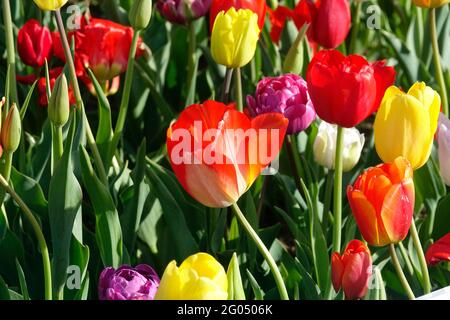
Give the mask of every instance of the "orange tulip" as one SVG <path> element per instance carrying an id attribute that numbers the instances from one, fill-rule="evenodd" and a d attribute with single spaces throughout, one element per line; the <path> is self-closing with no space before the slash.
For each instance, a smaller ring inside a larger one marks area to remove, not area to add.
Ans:
<path id="1" fill-rule="evenodd" d="M 402 157 L 397 157 L 393 163 L 379 165 L 368 169 L 361 175 L 357 179 L 353 187 L 349 186 L 347 190 L 347 194 L 352 211 L 360 231 L 364 238 L 370 245 L 377 246 L 382 246 L 393 243 L 397 243 L 405 238 L 410 227 L 413 215 L 415 195 L 414 191 L 413 172 L 412 168 L 408 160 Z"/>
<path id="2" fill-rule="evenodd" d="M 178 119 L 169 129 L 167 135 L 167 143 L 168 153 L 172 167 L 179 181 L 186 191 L 195 199 L 206 206 L 213 207 L 228 207 L 237 201 L 241 195 L 245 193 L 258 176 L 279 153 L 288 125 L 288 121 L 281 113 L 267 113 L 251 119 L 246 114 L 236 111 L 233 105 L 226 105 L 213 101 L 207 101 L 203 104 L 197 104 L 190 106 L 183 111 Z"/>
<path id="3" fill-rule="evenodd" d="M 358 299 L 364 297 L 367 292 L 368 284 L 372 271 L 372 261 L 370 251 L 364 243 L 358 240 L 352 240 L 347 246 L 342 256 L 337 252 L 333 253 L 332 258 L 332 281 L 334 289 L 337 292 L 342 288 L 347 299 Z"/>

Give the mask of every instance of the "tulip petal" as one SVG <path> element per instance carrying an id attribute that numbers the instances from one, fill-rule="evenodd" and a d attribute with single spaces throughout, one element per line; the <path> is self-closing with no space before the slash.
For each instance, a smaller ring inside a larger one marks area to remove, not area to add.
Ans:
<path id="1" fill-rule="evenodd" d="M 336 252 L 332 254 L 331 261 L 331 269 L 332 281 L 333 287 L 336 292 L 339 292 L 340 289 L 342 284 L 342 278 L 344 270 L 344 266 L 342 262 L 340 254 Z"/>
<path id="2" fill-rule="evenodd" d="M 450 261 L 450 232 L 430 246 L 427 251 L 425 256 L 426 258 L 427 264 L 431 266 L 443 261 Z"/>
<path id="3" fill-rule="evenodd" d="M 343 272 L 342 285 L 345 295 L 347 299 L 355 299 L 362 298 L 367 293 L 368 287 L 368 283 L 370 276 L 372 272 L 372 264 L 370 256 L 367 252 L 363 251 L 361 252 L 353 253 L 348 255 L 345 264 L 345 268 Z"/>

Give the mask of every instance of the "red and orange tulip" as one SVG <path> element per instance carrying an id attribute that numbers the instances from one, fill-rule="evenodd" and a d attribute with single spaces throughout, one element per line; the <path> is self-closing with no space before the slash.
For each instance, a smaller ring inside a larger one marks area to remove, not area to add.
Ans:
<path id="1" fill-rule="evenodd" d="M 167 143 L 168 153 L 172 167 L 180 183 L 191 196 L 204 205 L 211 207 L 228 207 L 237 201 L 242 194 L 246 192 L 261 172 L 279 153 L 288 125 L 288 121 L 281 113 L 270 113 L 261 115 L 251 119 L 244 114 L 235 110 L 234 105 L 227 105 L 214 101 L 207 101 L 202 104 L 197 104 L 190 106 L 183 111 L 178 119 L 169 129 L 167 133 Z M 271 150 L 265 155 L 261 157 L 261 148 L 267 147 Z"/>
<path id="2" fill-rule="evenodd" d="M 334 289 L 337 292 L 342 288 L 347 299 L 358 299 L 364 297 L 367 292 L 369 281 L 372 269 L 372 261 L 370 251 L 364 243 L 358 240 L 352 240 L 347 246 L 342 256 L 337 252 L 333 253 L 331 261 L 332 263 L 332 281 Z"/>
<path id="3" fill-rule="evenodd" d="M 357 179 L 353 187 L 349 186 L 347 190 L 347 196 L 359 229 L 364 238 L 370 245 L 377 246 L 382 246 L 401 241 L 406 237 L 412 221 L 414 206 L 415 195 L 413 177 L 413 170 L 408 160 L 402 157 L 398 157 L 393 163 L 383 164 L 368 169 L 361 175 Z"/>

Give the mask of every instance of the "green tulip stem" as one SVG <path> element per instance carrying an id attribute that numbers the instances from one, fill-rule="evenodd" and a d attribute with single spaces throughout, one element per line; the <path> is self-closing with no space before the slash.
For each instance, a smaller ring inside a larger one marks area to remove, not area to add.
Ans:
<path id="1" fill-rule="evenodd" d="M 126 73 L 125 82 L 120 106 L 119 113 L 113 137 L 110 145 L 108 158 L 106 163 L 106 167 L 109 168 L 112 162 L 112 160 L 116 152 L 120 138 L 122 137 L 124 127 L 126 120 L 128 109 L 131 91 L 133 77 L 134 71 L 134 64 L 140 32 L 139 30 L 135 30 L 133 36 L 128 59 L 128 65 Z"/>
<path id="2" fill-rule="evenodd" d="M 12 166 L 13 154 L 12 152 L 4 152 L 1 162 L 0 174 L 3 176 L 6 181 L 9 181 L 10 179 L 11 170 Z M 6 194 L 5 190 L 1 189 L 0 192 L 0 205 L 2 205 Z"/>
<path id="3" fill-rule="evenodd" d="M 390 244 L 389 246 L 389 250 L 392 262 L 396 271 L 400 281 L 407 295 L 410 300 L 414 300 L 415 298 L 414 294 L 406 278 L 398 259 L 395 249 L 394 244 Z"/>
<path id="4" fill-rule="evenodd" d="M 356 45 L 357 38 L 360 25 L 362 7 L 362 3 L 363 1 L 357 1 L 357 2 L 353 20 L 354 22 L 352 30 L 350 43 L 348 51 L 349 54 L 354 53 Z"/>
<path id="5" fill-rule="evenodd" d="M 224 103 L 228 103 L 229 101 L 230 91 L 232 78 L 234 69 L 230 68 L 227 68 L 223 85 L 222 92 L 221 101 Z"/>
<path id="6" fill-rule="evenodd" d="M 333 170 L 328 170 L 327 177 L 326 176 L 325 197 L 323 209 L 322 225 L 324 230 L 327 230 L 329 222 L 329 214 L 331 199 L 333 184 L 333 178 L 334 174 Z"/>
<path id="7" fill-rule="evenodd" d="M 52 300 L 52 288 L 51 267 L 48 248 L 46 242 L 44 235 L 38 222 L 31 211 L 25 203 L 21 198 L 12 188 L 4 177 L 0 174 L 0 184 L 5 191 L 9 193 L 22 210 L 26 217 L 28 219 L 37 238 L 41 253 L 43 261 L 44 278 L 45 286 L 45 300 Z"/>
<path id="8" fill-rule="evenodd" d="M 410 230 L 412 239 L 413 239 L 413 243 L 417 253 L 418 258 L 422 273 L 422 284 L 424 291 L 425 295 L 431 292 L 431 284 L 427 264 L 422 246 L 420 240 L 414 219 L 413 217 Z"/>
<path id="9" fill-rule="evenodd" d="M 242 85 L 241 70 L 240 68 L 236 68 L 236 75 L 235 79 L 236 83 L 235 82 L 236 88 L 236 100 L 237 110 L 241 112 L 243 112 L 243 96 Z"/>
<path id="10" fill-rule="evenodd" d="M 58 127 L 52 124 L 52 145 L 53 163 L 55 167 L 57 163 L 61 158 L 63 154 L 63 140 L 62 127 Z"/>
<path id="11" fill-rule="evenodd" d="M 62 45 L 68 66 L 71 82 L 76 100 L 77 108 L 80 110 L 84 108 L 81 93 L 76 75 L 76 71 L 71 51 L 67 37 L 62 19 L 60 10 L 53 11 L 56 19 L 58 29 L 61 39 Z M 87 142 L 93 154 L 94 160 L 96 164 L 101 181 L 106 185 L 108 182 L 108 180 L 104 165 L 101 157 L 91 128 L 85 112 L 83 112 L 84 121 L 86 129 L 86 134 Z"/>
<path id="12" fill-rule="evenodd" d="M 195 21 L 194 21 L 189 23 L 188 35 L 189 33 L 188 53 L 188 57 L 187 90 L 188 94 L 186 100 L 186 106 L 190 106 L 194 103 L 195 97 L 197 78 L 198 60 L 196 51 L 197 51 L 196 23 Z"/>
<path id="13" fill-rule="evenodd" d="M 258 235 L 247 220 L 237 204 L 235 202 L 232 206 L 234 212 L 238 220 L 249 236 L 253 241 L 257 247 L 267 263 L 274 277 L 280 296 L 281 300 L 289 300 L 288 293 L 284 281 L 276 263 L 271 255 L 269 251 L 262 241 Z"/>
<path id="14" fill-rule="evenodd" d="M 341 236 L 342 214 L 342 186 L 343 158 L 344 136 L 344 128 L 338 126 L 337 132 L 336 143 L 335 168 L 334 184 L 333 201 L 333 212 L 334 216 L 333 223 L 333 252 L 340 252 L 341 246 Z"/>
<path id="15" fill-rule="evenodd" d="M 436 25 L 436 8 L 430 8 L 429 13 L 430 33 L 432 44 L 435 69 L 436 76 L 440 89 L 441 98 L 443 111 L 446 117 L 449 117 L 449 112 L 448 99 L 446 87 L 441 62 L 441 58 L 439 50 L 438 38 L 437 34 Z"/>
<path id="16" fill-rule="evenodd" d="M 7 53 L 7 61 L 9 68 L 9 79 L 7 79 L 9 86 L 10 95 L 9 100 L 11 101 L 7 101 L 7 108 L 13 103 L 18 103 L 17 89 L 16 74 L 15 49 L 15 45 L 13 34 L 13 25 L 12 21 L 10 4 L 9 0 L 2 0 L 3 8 L 2 10 L 4 23 L 5 41 Z"/>

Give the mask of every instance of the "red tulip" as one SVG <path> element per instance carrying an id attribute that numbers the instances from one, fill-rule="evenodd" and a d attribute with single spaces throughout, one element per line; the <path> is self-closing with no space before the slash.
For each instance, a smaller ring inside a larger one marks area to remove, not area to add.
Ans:
<path id="1" fill-rule="evenodd" d="M 333 253 L 331 261 L 332 282 L 335 290 L 337 292 L 342 288 L 347 299 L 358 299 L 363 297 L 367 294 L 369 280 L 372 272 L 372 261 L 370 251 L 364 243 L 358 240 L 352 240 L 347 246 L 342 256 L 337 252 Z"/>
<path id="2" fill-rule="evenodd" d="M 45 59 L 49 60 L 51 58 L 52 50 L 52 40 L 51 33 L 47 27 L 41 25 L 37 20 L 32 19 L 27 21 L 19 31 L 17 40 L 19 56 L 24 63 L 33 67 L 40 67 L 44 65 Z"/>
<path id="3" fill-rule="evenodd" d="M 336 48 L 345 40 L 349 32 L 351 23 L 351 17 L 350 8 L 348 0 L 321 0 L 317 15 L 317 17 L 313 27 L 315 40 L 322 46 L 326 48 Z"/>
<path id="4" fill-rule="evenodd" d="M 213 207 L 227 207 L 236 202 L 243 193 L 247 190 L 262 171 L 279 153 L 288 125 L 288 121 L 281 113 L 267 113 L 251 119 L 243 113 L 234 110 L 234 105 L 226 105 L 213 101 L 207 101 L 201 105 L 197 104 L 190 106 L 183 111 L 178 119 L 169 129 L 167 135 L 167 147 L 170 161 L 173 169 L 180 183 L 189 194 L 198 201 L 206 206 Z"/>
<path id="5" fill-rule="evenodd" d="M 411 225 L 414 209 L 414 205 L 415 195 L 413 177 L 413 170 L 407 158 L 399 157 L 392 163 L 379 165 L 368 169 L 361 175 L 357 179 L 353 187 L 348 185 L 347 192 L 348 199 L 357 224 L 362 235 L 369 244 L 375 246 L 382 246 L 402 241 L 406 236 Z"/>
<path id="6" fill-rule="evenodd" d="M 425 257 L 428 265 L 432 266 L 442 261 L 450 261 L 450 232 L 430 246 L 427 251 Z"/>
<path id="7" fill-rule="evenodd" d="M 129 53 L 133 35 L 133 29 L 110 21 L 102 19 L 90 18 L 89 21 L 82 19 L 80 29 L 69 33 L 69 42 L 75 36 L 75 63 L 77 71 L 77 76 L 81 77 L 86 74 L 84 68 L 89 66 L 100 82 L 111 80 L 122 73 L 127 69 Z M 53 38 L 55 41 L 55 56 L 65 62 L 65 57 L 58 34 L 54 33 Z M 136 57 L 142 55 L 144 51 L 141 47 L 143 41 L 139 39 Z"/>
<path id="8" fill-rule="evenodd" d="M 350 55 L 346 57 L 336 50 L 322 50 L 315 55 L 308 67 L 307 74 L 308 87 L 310 95 L 319 117 L 326 122 L 349 128 L 356 126 L 379 108 L 383 96 L 387 88 L 394 83 L 395 77 L 395 72 L 394 68 L 385 66 L 385 61 L 378 61 L 370 64 L 366 59 L 358 55 Z"/>
<path id="9" fill-rule="evenodd" d="M 221 11 L 227 11 L 233 6 L 236 10 L 243 9 L 249 9 L 258 15 L 258 24 L 261 31 L 264 26 L 265 21 L 265 17 L 267 9 L 266 0 L 213 0 L 211 5 L 210 14 L 210 28 L 212 32 L 212 30 L 216 17 Z"/>

